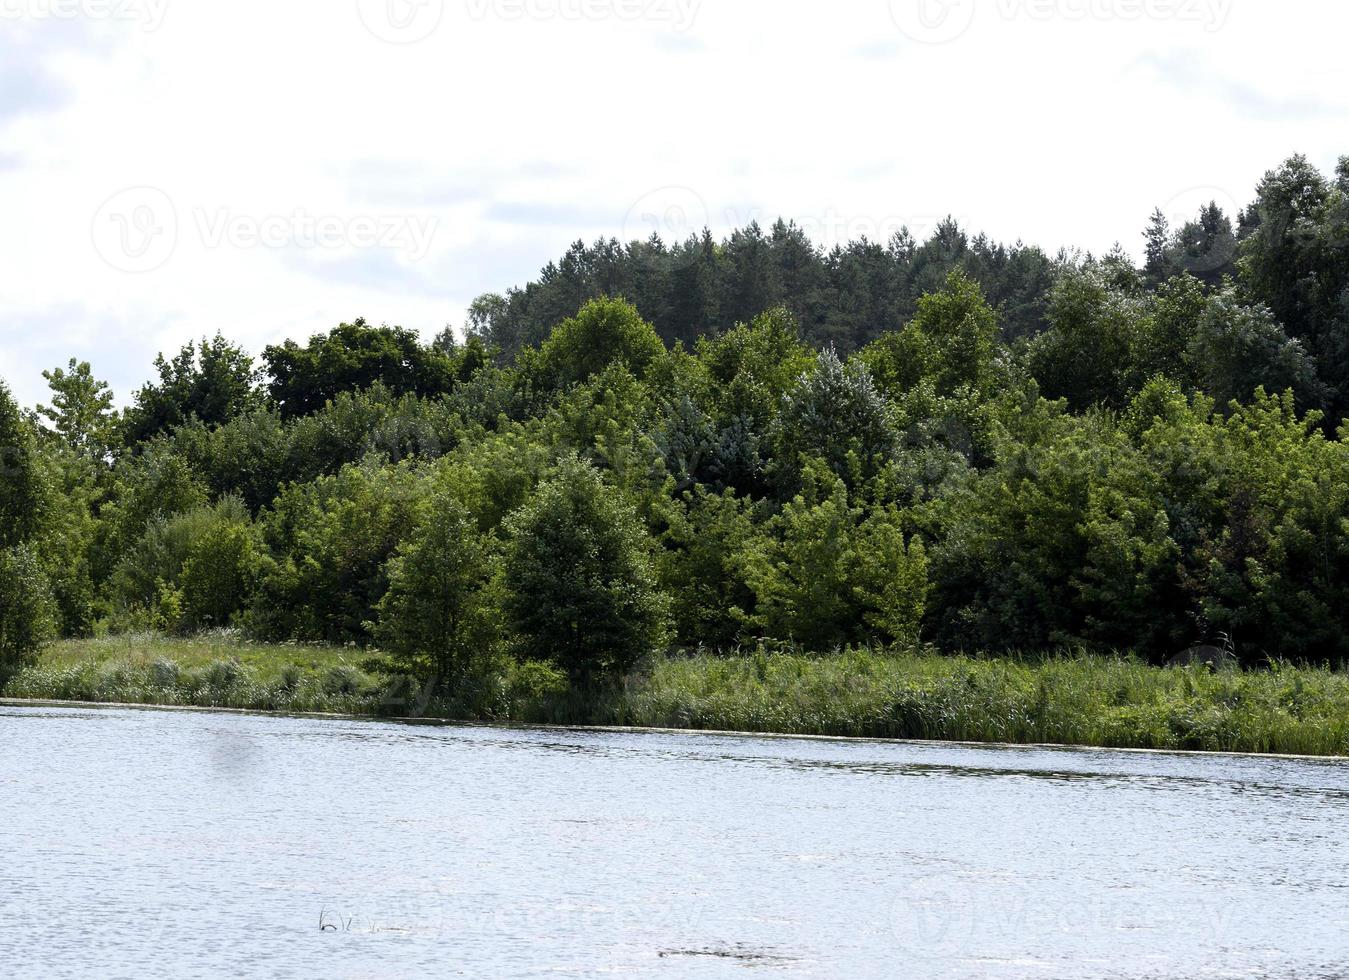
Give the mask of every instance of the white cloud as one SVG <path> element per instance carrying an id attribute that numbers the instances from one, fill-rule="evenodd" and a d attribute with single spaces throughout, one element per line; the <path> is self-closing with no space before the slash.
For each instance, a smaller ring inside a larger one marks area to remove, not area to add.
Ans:
<path id="1" fill-rule="evenodd" d="M 218 329 L 254 349 L 359 316 L 433 331 L 462 316 L 473 295 L 523 282 L 573 241 L 707 221 L 720 233 L 751 218 L 793 217 L 825 238 L 910 224 L 922 229 L 947 212 L 996 237 L 1105 251 L 1117 240 L 1134 249 L 1151 208 L 1204 193 L 1244 203 L 1263 171 L 1299 150 L 1326 168 L 1342 153 L 1349 112 L 1342 40 L 1349 32 L 1349 8 L 1306 0 L 960 0 L 860 0 L 825 5 L 807 0 L 291 0 L 79 0 L 76 19 L 51 14 L 67 0 L 0 0 L 0 83 L 24 67 L 0 97 L 0 371 L 27 404 L 43 397 L 40 371 L 75 356 L 89 359 L 123 396 L 148 376 L 153 355 Z M 318 225 L 333 231 L 320 245 L 303 231 Z"/>

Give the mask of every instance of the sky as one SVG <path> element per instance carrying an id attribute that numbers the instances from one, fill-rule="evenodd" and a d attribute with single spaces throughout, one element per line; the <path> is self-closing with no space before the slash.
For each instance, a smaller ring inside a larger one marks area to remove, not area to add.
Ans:
<path id="1" fill-rule="evenodd" d="M 255 353 L 286 338 L 301 339 L 357 317 L 434 332 L 462 324 L 473 297 L 526 282 L 577 238 L 679 238 L 708 225 L 719 235 L 754 220 L 794 219 L 824 246 L 862 236 L 883 240 L 903 225 L 922 237 L 946 214 L 1002 240 L 1104 252 L 1118 242 L 1137 255 L 1153 207 L 1182 220 L 1212 198 L 1232 212 L 1248 202 L 1261 175 L 1297 151 L 1328 172 L 1349 149 L 1349 5 L 1314 0 L 552 0 L 0 0 L 0 374 L 27 406 L 46 398 L 41 372 L 77 357 L 114 385 L 122 405 L 153 372 L 153 357 L 218 330 Z"/>

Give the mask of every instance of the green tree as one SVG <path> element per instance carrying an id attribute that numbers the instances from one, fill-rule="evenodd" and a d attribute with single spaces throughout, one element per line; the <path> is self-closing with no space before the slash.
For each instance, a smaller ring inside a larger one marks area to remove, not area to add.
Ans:
<path id="1" fill-rule="evenodd" d="M 481 338 L 492 345 L 513 350 L 518 345 L 511 342 L 511 338 L 503 337 L 502 333 L 507 327 L 506 321 L 510 306 L 504 297 L 496 293 L 485 293 L 476 298 L 471 304 L 468 312 L 467 331 L 469 336 Z"/>
<path id="2" fill-rule="evenodd" d="M 827 650 L 857 637 L 861 620 L 858 598 L 850 573 L 856 561 L 854 542 L 856 516 L 850 506 L 844 484 L 817 460 L 805 471 L 806 489 L 787 504 L 762 535 L 746 549 L 744 576 L 757 598 L 754 625 L 767 637 L 802 644 L 810 649 Z"/>
<path id="3" fill-rule="evenodd" d="M 93 546 L 92 565 L 95 582 L 105 582 L 154 521 L 207 506 L 210 494 L 201 477 L 184 458 L 165 442 L 158 440 L 147 446 L 143 454 L 121 458 L 114 469 L 110 493 L 101 508 Z"/>
<path id="4" fill-rule="evenodd" d="M 37 455 L 37 449 L 30 426 L 23 417 L 7 386 L 0 380 L 0 549 L 28 542 L 40 529 L 43 518 L 47 489 Z"/>
<path id="5" fill-rule="evenodd" d="M 844 365 L 831 348 L 821 355 L 812 371 L 800 378 L 794 390 L 786 397 L 772 434 L 780 473 L 792 493 L 799 487 L 801 467 L 808 458 L 823 459 L 833 472 L 852 487 L 874 477 L 889 460 L 896 446 L 896 437 L 889 420 L 887 402 L 876 387 L 865 365 L 855 360 Z"/>
<path id="6" fill-rule="evenodd" d="M 658 554 L 659 579 L 663 590 L 671 597 L 676 635 L 682 645 L 692 648 L 702 646 L 718 649 L 730 649 L 754 611 L 755 596 L 745 580 L 742 560 L 745 548 L 755 533 L 751 502 L 729 490 L 716 493 L 701 485 L 672 502 L 663 513 L 662 548 Z"/>
<path id="7" fill-rule="evenodd" d="M 1167 250 L 1169 266 L 1196 277 L 1211 287 L 1215 287 L 1234 272 L 1238 246 L 1235 232 L 1230 219 L 1214 201 L 1202 207 L 1197 218 L 1184 224 L 1175 234 Z"/>
<path id="8" fill-rule="evenodd" d="M 277 563 L 265 575 L 250 618 L 255 628 L 270 639 L 366 645 L 372 640 L 368 625 L 377 619 L 375 608 L 388 589 L 388 561 L 416 527 L 427 487 L 419 473 L 409 465 L 389 466 L 372 463 L 342 468 L 338 473 L 308 483 L 287 485 L 262 520 L 265 538 Z"/>
<path id="9" fill-rule="evenodd" d="M 497 563 L 493 540 L 479 529 L 476 517 L 450 492 L 441 490 L 428 500 L 424 516 L 387 565 L 389 589 L 377 607 L 378 619 L 373 631 L 376 640 L 401 657 L 418 675 L 446 680 L 461 676 L 478 660 L 491 653 L 496 643 L 497 613 L 491 588 Z"/>
<path id="10" fill-rule="evenodd" d="M 1155 288 L 1175 276 L 1179 270 L 1173 261 L 1170 253 L 1172 237 L 1168 219 L 1160 208 L 1155 208 L 1151 216 L 1144 237 L 1146 242 L 1144 272 L 1151 286 Z"/>
<path id="11" fill-rule="evenodd" d="M 57 368 L 42 373 L 52 392 L 52 407 L 38 405 L 37 414 L 48 422 L 65 447 L 78 457 L 100 461 L 106 458 L 114 441 L 116 419 L 112 408 L 114 396 L 107 383 L 96 379 L 89 364 L 72 358 L 67 369 Z"/>
<path id="12" fill-rule="evenodd" d="M 0 688 L 10 673 L 26 665 L 41 646 L 56 636 L 57 630 L 56 608 L 51 600 L 47 578 L 35 553 L 24 544 L 0 549 Z"/>
<path id="13" fill-rule="evenodd" d="M 1349 550 L 1343 530 L 1349 515 L 1349 442 L 1325 437 L 1318 413 L 1298 414 L 1291 392 L 1278 396 L 1259 393 L 1226 417 L 1214 415 L 1211 402 L 1175 400 L 1157 412 L 1140 441 L 1160 482 L 1157 494 L 1169 511 L 1174 536 L 1180 545 L 1181 595 L 1189 600 L 1195 630 L 1202 636 L 1221 631 L 1233 636 L 1242 659 L 1253 664 L 1268 656 L 1336 663 L 1349 656 Z"/>
<path id="14" fill-rule="evenodd" d="M 229 342 L 218 333 L 213 339 L 202 339 L 200 347 L 190 342 L 170 361 L 160 354 L 154 364 L 160 380 L 144 385 L 123 417 L 124 438 L 128 446 L 143 442 L 195 419 L 209 426 L 221 425 L 257 404 L 259 376 L 249 355 L 240 347 Z"/>
<path id="15" fill-rule="evenodd" d="M 269 392 L 287 419 L 314 414 L 341 394 L 365 390 L 379 384 L 396 396 L 415 394 L 430 397 L 449 393 L 459 379 L 460 352 L 452 354 L 434 345 L 423 345 L 415 332 L 399 327 L 373 327 L 361 318 L 310 338 L 306 347 L 291 341 L 264 349 L 263 358 L 271 378 Z M 470 345 L 462 351 L 479 351 L 477 345 Z"/>
<path id="16" fill-rule="evenodd" d="M 932 506 L 941 526 L 932 566 L 934 590 L 930 621 L 937 639 L 948 649 L 993 650 L 1036 650 L 1084 643 L 1102 649 L 1134 649 L 1158 654 L 1175 652 L 1188 630 L 1177 575 L 1177 553 L 1158 475 L 1108 415 L 1095 413 L 1084 418 L 1065 416 L 1048 420 L 1037 439 L 1000 446 L 998 465 Z"/>
<path id="17" fill-rule="evenodd" d="M 192 541 L 181 570 L 180 587 L 182 595 L 183 626 L 188 629 L 204 629 L 230 626 L 248 606 L 265 566 L 265 560 L 255 528 L 248 521 L 215 521 L 203 535 Z"/>
<path id="18" fill-rule="evenodd" d="M 127 547 L 109 584 L 117 623 L 137 624 L 149 616 L 156 627 L 181 632 L 229 626 L 248 605 L 267 560 L 246 506 L 238 498 L 226 497 L 215 503 L 154 515 L 139 538 Z M 163 595 L 172 593 L 175 613 L 165 621 L 153 621 Z"/>
<path id="19" fill-rule="evenodd" d="M 1049 311 L 1050 328 L 1029 344 L 1030 369 L 1048 398 L 1065 398 L 1077 411 L 1098 405 L 1122 407 L 1131 395 L 1132 355 L 1140 336 L 1149 334 L 1147 299 L 1120 288 L 1101 264 L 1078 270 L 1068 270 L 1062 275 L 1051 296 Z"/>
<path id="20" fill-rule="evenodd" d="M 923 338 L 925 342 L 917 346 L 924 351 L 924 373 L 934 379 L 939 394 L 950 395 L 964 388 L 986 394 L 999 379 L 997 360 L 999 352 L 997 318 L 978 284 L 962 271 L 956 270 L 949 273 L 942 291 L 920 298 L 917 314 L 908 328 Z"/>
<path id="21" fill-rule="evenodd" d="M 1319 366 L 1321 379 L 1329 388 L 1330 420 L 1337 423 L 1349 414 L 1349 187 L 1345 186 L 1343 161 L 1332 183 L 1300 154 L 1266 175 L 1257 189 L 1257 198 L 1245 217 L 1239 264 L 1241 286 L 1250 298 L 1267 305 L 1290 336 L 1302 342 Z"/>
<path id="22" fill-rule="evenodd" d="M 814 366 L 817 355 L 800 338 L 797 322 L 787 310 L 778 308 L 760 315 L 747 325 L 741 324 L 714 339 L 699 339 L 695 359 L 705 384 L 691 386 L 704 405 L 695 409 L 708 415 L 711 454 L 704 472 L 719 487 L 731 487 L 741 494 L 760 496 L 771 488 L 764 473 L 774 421 L 785 397 Z"/>
<path id="23" fill-rule="evenodd" d="M 877 509 L 862 521 L 855 536 L 854 592 L 862 604 L 864 622 L 881 637 L 891 642 L 910 645 L 917 644 L 927 607 L 929 588 L 929 563 L 925 546 L 917 536 L 905 540 L 902 515 L 892 507 Z"/>
<path id="24" fill-rule="evenodd" d="M 719 422 L 728 423 L 737 419 L 757 430 L 762 430 L 777 412 L 781 399 L 814 364 L 816 354 L 801 339 L 796 321 L 786 309 L 766 311 L 747 324 L 740 324 L 715 339 L 700 339 L 697 348 L 697 357 L 712 384 Z"/>
<path id="25" fill-rule="evenodd" d="M 40 461 L 46 473 L 45 482 L 49 489 L 41 530 L 33 543 L 46 572 L 58 611 L 62 636 L 86 636 L 94 625 L 99 595 L 94 579 L 94 547 L 99 527 L 94 511 L 103 496 L 102 472 L 91 459 L 77 456 L 62 444 L 45 446 Z"/>
<path id="26" fill-rule="evenodd" d="M 1129 384 L 1141 390 L 1146 383 L 1159 376 L 1164 376 L 1189 388 L 1197 387 L 1199 380 L 1194 374 L 1191 350 L 1201 320 L 1208 309 L 1209 299 L 1204 285 L 1195 277 L 1186 274 L 1173 277 L 1160 284 L 1154 295 L 1150 317 L 1143 319 L 1132 343 Z"/>
<path id="27" fill-rule="evenodd" d="M 558 324 L 538 353 L 537 373 L 543 386 L 554 389 L 563 389 L 593 377 L 615 362 L 622 362 L 637 379 L 642 379 L 668 352 L 654 328 L 642 319 L 636 308 L 627 302 L 606 297 L 588 302 L 574 317 Z"/>
<path id="28" fill-rule="evenodd" d="M 56 632 L 57 622 L 47 575 L 32 544 L 49 516 L 49 491 L 31 429 L 4 383 L 0 381 L 0 679 L 23 664 Z"/>
<path id="29" fill-rule="evenodd" d="M 633 508 L 603 483 L 595 469 L 574 458 L 563 461 L 555 478 L 542 485 L 525 506 L 507 521 L 508 543 L 504 562 L 505 614 L 516 636 L 518 651 L 525 659 L 557 662 L 581 688 L 623 674 L 642 656 L 658 649 L 666 640 L 667 602 L 657 588 L 645 536 Z"/>
<path id="30" fill-rule="evenodd" d="M 1213 295 L 1199 321 L 1186 353 L 1194 376 L 1198 378 L 1200 388 L 1221 405 L 1234 401 L 1250 401 L 1257 388 L 1280 392 L 1292 389 L 1304 409 L 1323 405 L 1326 392 L 1318 378 L 1315 363 L 1306 353 L 1301 343 L 1289 337 L 1266 307 L 1242 304 L 1232 288 Z"/>

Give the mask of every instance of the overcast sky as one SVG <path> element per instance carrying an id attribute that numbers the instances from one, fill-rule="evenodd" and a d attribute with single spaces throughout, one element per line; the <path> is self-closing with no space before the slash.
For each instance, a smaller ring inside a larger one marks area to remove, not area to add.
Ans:
<path id="1" fill-rule="evenodd" d="M 708 223 L 718 234 L 752 219 L 794 218 L 825 243 L 865 234 L 883 238 L 904 223 L 921 235 L 946 213 L 997 238 L 1104 251 L 1117 241 L 1136 253 L 1152 207 L 1185 216 L 1212 197 L 1232 210 L 1248 201 L 1261 173 L 1298 151 L 1326 170 L 1349 149 L 1349 5 L 1312 0 L 394 0 L 0 0 L 0 372 L 26 405 L 45 397 L 41 369 L 84 358 L 126 398 L 150 374 L 153 355 L 218 330 L 255 351 L 286 337 L 300 338 L 358 316 L 433 333 L 448 322 L 460 327 L 472 297 L 525 282 L 576 238 L 679 236 Z"/>

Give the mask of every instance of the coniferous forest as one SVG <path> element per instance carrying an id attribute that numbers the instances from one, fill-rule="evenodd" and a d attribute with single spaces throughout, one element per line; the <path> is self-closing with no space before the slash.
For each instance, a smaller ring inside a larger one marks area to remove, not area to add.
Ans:
<path id="1" fill-rule="evenodd" d="M 412 677 L 460 678 L 501 663 L 550 663 L 580 689 L 622 676 L 656 653 L 769 646 L 817 654 L 859 646 L 987 654 L 1075 649 L 1165 663 L 1190 645 L 1228 641 L 1244 668 L 1286 661 L 1339 665 L 1349 656 L 1349 256 L 1349 157 L 1328 175 L 1296 156 L 1267 174 L 1240 215 L 1211 206 L 1178 228 L 1157 213 L 1146 226 L 1142 267 L 1121 248 L 1102 257 L 995 243 L 945 222 L 929 240 L 858 241 L 825 253 L 790 223 L 675 241 L 579 243 L 527 285 L 475 301 L 467 331 L 425 342 L 413 331 L 357 319 L 311 339 L 267 348 L 258 360 L 221 335 L 161 355 L 148 382 L 119 411 L 96 366 L 75 359 L 46 373 L 51 395 L 30 412 L 0 389 L 0 672 L 16 670 L 57 637 L 231 629 L 259 642 L 328 644 L 383 652 Z"/>

